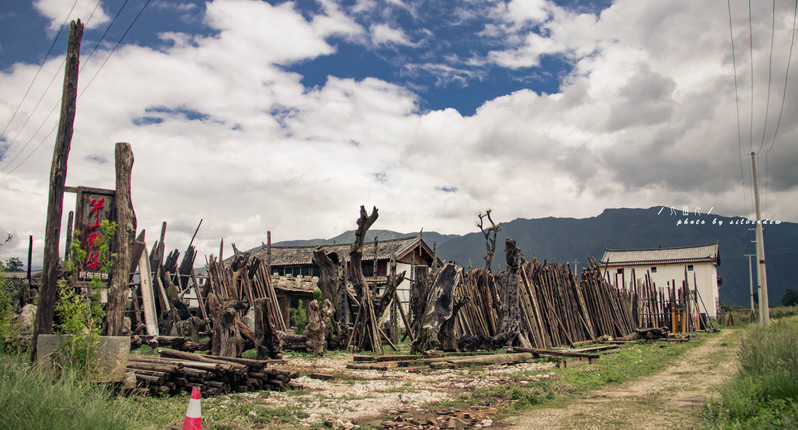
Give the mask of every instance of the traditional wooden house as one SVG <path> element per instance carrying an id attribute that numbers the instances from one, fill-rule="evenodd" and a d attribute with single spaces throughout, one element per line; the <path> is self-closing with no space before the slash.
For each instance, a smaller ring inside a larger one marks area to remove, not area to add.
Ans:
<path id="1" fill-rule="evenodd" d="M 660 289 L 674 285 L 681 286 L 686 277 L 690 290 L 697 289 L 701 306 L 701 313 L 706 313 L 710 317 L 717 317 L 719 306 L 719 280 L 716 267 L 720 264 L 719 247 L 717 242 L 713 244 L 671 248 L 627 250 L 605 250 L 600 262 L 604 277 L 619 288 L 629 288 L 632 280 L 639 281 L 648 275 L 651 281 Z"/>
<path id="2" fill-rule="evenodd" d="M 262 246 L 249 252 L 270 263 L 273 282 L 284 316 L 288 321 L 288 308 L 297 307 L 299 299 L 306 303 L 311 297 L 318 281 L 319 269 L 313 262 L 313 251 L 317 246 Z M 397 289 L 402 305 L 409 312 L 410 287 L 415 267 L 424 266 L 430 267 L 437 257 L 419 234 L 396 239 L 364 243 L 362 262 L 362 268 L 368 282 L 378 286 L 386 283 L 392 252 L 397 263 L 397 274 L 405 272 L 405 279 Z M 350 244 L 321 245 L 329 253 L 336 253 L 340 262 L 349 260 Z M 438 259 L 438 266 L 442 266 L 442 261 Z"/>

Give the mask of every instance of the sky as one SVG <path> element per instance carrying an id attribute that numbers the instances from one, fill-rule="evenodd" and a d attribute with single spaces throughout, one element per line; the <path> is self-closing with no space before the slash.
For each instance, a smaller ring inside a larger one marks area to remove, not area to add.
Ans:
<path id="1" fill-rule="evenodd" d="M 28 236 L 34 236 L 33 265 L 41 264 L 51 163 L 60 101 L 69 19 L 84 22 L 76 115 L 66 185 L 114 188 L 114 143 L 131 142 L 133 152 L 132 195 L 139 231 L 146 228 L 148 246 L 157 240 L 162 222 L 168 222 L 166 248 L 184 250 L 201 219 L 196 241 L 199 265 L 211 254 L 218 255 L 220 240 L 246 250 L 261 244 L 270 230 L 274 241 L 331 237 L 355 228 L 360 205 L 380 209 L 375 229 L 463 234 L 477 231 L 478 214 L 490 208 L 495 222 L 521 218 L 598 216 L 604 208 L 657 206 L 754 218 L 750 152 L 758 152 L 763 217 L 798 222 L 798 67 L 790 54 L 795 36 L 795 1 L 755 2 L 711 0 L 507 0 L 313 0 L 285 1 L 233 0 L 9 0 L 0 8 L 0 236 L 14 239 L 0 247 L 0 259 L 27 256 Z M 65 197 L 63 223 L 76 200 L 69 192 Z"/>

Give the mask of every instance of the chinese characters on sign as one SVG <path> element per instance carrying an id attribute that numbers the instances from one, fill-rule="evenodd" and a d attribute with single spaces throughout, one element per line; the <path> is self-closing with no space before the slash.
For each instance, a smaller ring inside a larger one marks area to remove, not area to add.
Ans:
<path id="1" fill-rule="evenodd" d="M 84 187 L 78 187 L 75 230 L 80 232 L 80 248 L 86 252 L 85 262 L 78 262 L 78 281 L 88 281 L 98 274 L 102 266 L 99 253 L 100 244 L 103 238 L 101 223 L 106 220 L 114 221 L 113 211 L 114 203 L 114 190 L 108 190 Z M 108 274 L 101 274 L 102 280 L 107 280 Z"/>

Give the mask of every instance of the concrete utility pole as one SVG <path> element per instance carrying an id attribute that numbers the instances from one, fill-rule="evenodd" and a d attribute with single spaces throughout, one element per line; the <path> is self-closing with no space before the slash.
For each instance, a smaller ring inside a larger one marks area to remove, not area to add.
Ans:
<path id="1" fill-rule="evenodd" d="M 763 328 L 769 327 L 769 309 L 765 259 L 763 233 L 762 229 L 759 194 L 758 171 L 756 153 L 752 151 L 751 155 L 752 159 L 753 179 L 756 215 L 756 251 L 758 264 L 757 268 L 759 293 L 760 320 Z"/>
<path id="2" fill-rule="evenodd" d="M 749 273 L 749 278 L 750 300 L 750 310 L 751 320 L 753 323 L 754 314 L 755 316 L 754 301 L 753 281 L 752 268 L 751 258 L 757 254 L 745 254 L 746 257 L 748 257 Z"/>
<path id="3" fill-rule="evenodd" d="M 78 20 L 71 22 L 67 49 L 65 74 L 61 104 L 61 111 L 51 168 L 45 238 L 42 275 L 37 312 L 31 348 L 31 360 L 36 361 L 38 334 L 43 333 L 51 333 L 55 307 L 59 266 L 59 258 L 58 254 L 63 207 L 63 196 L 66 178 L 68 155 L 70 151 L 76 107 L 80 46 L 84 25 Z"/>

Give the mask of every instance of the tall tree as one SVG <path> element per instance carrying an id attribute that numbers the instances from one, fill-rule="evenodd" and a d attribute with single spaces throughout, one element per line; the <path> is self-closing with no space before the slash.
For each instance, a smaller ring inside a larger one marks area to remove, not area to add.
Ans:
<path id="1" fill-rule="evenodd" d="M 493 258 L 495 254 L 497 235 L 501 228 L 501 223 L 497 224 L 491 219 L 491 209 L 487 209 L 485 213 L 478 213 L 479 221 L 477 225 L 480 229 L 486 240 L 486 254 L 485 258 L 486 264 L 486 271 L 492 272 L 491 267 Z M 487 218 L 491 225 L 490 227 L 486 227 L 484 223 Z"/>

